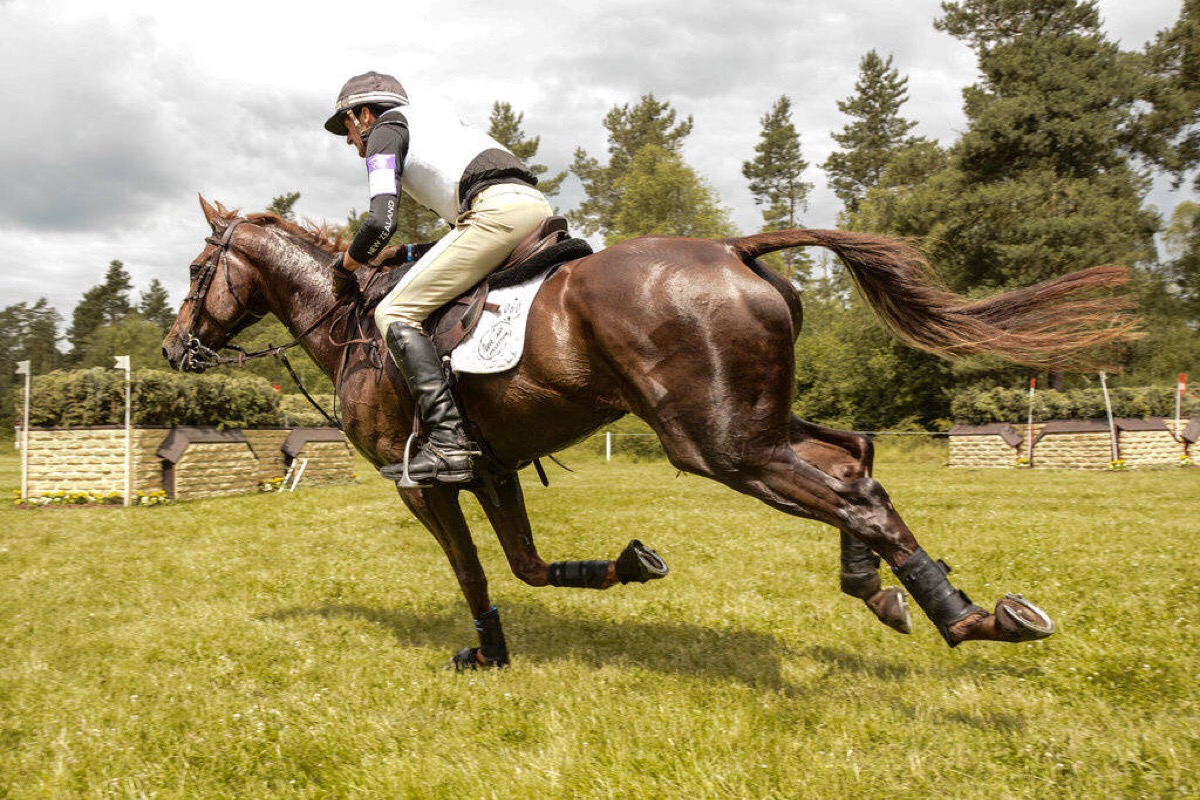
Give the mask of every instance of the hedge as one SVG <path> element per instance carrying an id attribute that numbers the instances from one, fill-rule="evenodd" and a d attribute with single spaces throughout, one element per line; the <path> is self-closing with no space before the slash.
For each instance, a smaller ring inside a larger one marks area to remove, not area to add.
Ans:
<path id="1" fill-rule="evenodd" d="M 284 418 L 283 423 L 285 427 L 331 427 L 329 422 L 325 418 L 302 394 L 290 394 L 281 396 L 280 408 Z M 332 394 L 315 394 L 312 398 L 320 404 L 326 413 L 332 414 L 334 409 L 334 398 Z M 338 409 L 340 415 L 340 405 Z"/>
<path id="2" fill-rule="evenodd" d="M 951 413 L 956 422 L 962 424 L 985 424 L 997 422 L 1019 422 L 1027 419 L 1029 412 L 1029 394 L 1027 390 L 995 388 L 987 390 L 971 389 L 956 392 L 951 399 Z M 1039 421 L 1055 419 L 1093 419 L 1106 417 L 1106 411 L 1103 390 L 1097 388 L 1064 391 L 1040 390 L 1034 394 L 1033 417 Z M 1174 415 L 1175 387 L 1110 388 L 1113 416 L 1131 418 L 1170 417 Z M 1200 398 L 1193 395 L 1184 395 L 1181 413 L 1186 417 L 1200 415 Z"/>
<path id="3" fill-rule="evenodd" d="M 156 370 L 137 370 L 132 375 L 132 419 L 135 424 L 153 426 L 192 425 L 225 428 L 277 427 L 283 424 L 279 395 L 266 379 L 245 373 L 188 374 Z M 122 424 L 124 420 L 125 374 L 119 370 L 95 368 L 90 370 L 56 371 L 33 378 L 31 388 L 30 427 L 75 427 Z"/>

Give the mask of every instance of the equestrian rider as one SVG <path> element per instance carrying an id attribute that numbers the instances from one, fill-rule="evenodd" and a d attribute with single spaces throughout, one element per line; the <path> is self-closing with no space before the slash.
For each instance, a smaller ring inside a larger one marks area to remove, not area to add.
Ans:
<path id="1" fill-rule="evenodd" d="M 378 306 L 373 316 L 429 430 L 427 442 L 409 459 L 408 476 L 418 484 L 469 482 L 473 477 L 471 457 L 479 451 L 467 434 L 434 346 L 421 325 L 433 311 L 462 294 L 501 264 L 516 246 L 554 211 L 536 187 L 536 179 L 517 157 L 485 133 L 462 124 L 454 116 L 419 103 L 410 104 L 405 88 L 392 76 L 371 71 L 348 80 L 339 93 L 334 114 L 325 122 L 325 130 L 345 138 L 366 162 L 370 200 L 370 212 L 346 252 L 333 262 L 334 290 L 340 295 L 358 288 L 352 273 L 380 253 L 395 230 L 400 189 L 450 224 L 453 229 L 420 258 Z M 392 464 L 379 470 L 388 479 L 402 478 L 403 464 Z"/>

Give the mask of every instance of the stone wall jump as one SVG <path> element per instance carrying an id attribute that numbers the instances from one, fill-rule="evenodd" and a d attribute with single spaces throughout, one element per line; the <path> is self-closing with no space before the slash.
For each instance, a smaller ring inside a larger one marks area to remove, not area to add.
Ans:
<path id="1" fill-rule="evenodd" d="M 1112 461 L 1112 439 L 1107 420 L 1056 420 L 1034 424 L 1031 467 L 1036 468 L 1065 469 L 1107 469 Z M 1183 420 L 1178 433 L 1174 431 L 1174 420 L 1148 419 L 1114 419 L 1120 460 L 1125 467 L 1175 466 L 1185 454 L 1194 455 L 1194 442 L 1200 438 L 1200 420 Z M 959 425 L 951 429 L 949 466 L 960 468 L 1012 468 L 1029 455 L 1029 427 L 1024 424 L 997 423 L 992 425 L 970 426 Z"/>
<path id="2" fill-rule="evenodd" d="M 295 459 L 306 459 L 301 486 L 348 481 L 354 478 L 353 451 L 341 432 L 333 429 L 269 429 L 221 432 L 214 428 L 164 428 L 138 427 L 132 431 L 132 489 L 135 495 L 164 491 L 174 499 L 196 499 L 258 491 L 262 484 L 282 478 Z M 125 485 L 125 430 L 119 426 L 67 429 L 30 429 L 29 434 L 29 495 L 33 497 L 59 492 L 122 493 Z"/>

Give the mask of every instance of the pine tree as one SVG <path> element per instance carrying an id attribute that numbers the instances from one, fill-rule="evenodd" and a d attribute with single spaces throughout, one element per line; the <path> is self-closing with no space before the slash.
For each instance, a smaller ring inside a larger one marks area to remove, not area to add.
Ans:
<path id="1" fill-rule="evenodd" d="M 112 260 L 109 265 L 104 282 L 87 290 L 73 312 L 71 325 L 67 332 L 67 338 L 72 347 L 70 357 L 73 363 L 77 363 L 84 353 L 88 336 L 100 325 L 118 321 L 133 310 L 129 295 L 132 285 L 131 277 L 120 260 Z"/>
<path id="2" fill-rule="evenodd" d="M 61 321 L 61 316 L 57 310 L 51 307 L 45 298 L 39 298 L 30 309 L 24 339 L 22 343 L 22 360 L 30 360 L 32 370 L 39 372 L 51 371 L 62 365 L 62 354 L 58 348 L 58 327 Z"/>
<path id="3" fill-rule="evenodd" d="M 809 164 L 802 157 L 800 138 L 792 121 L 790 100 L 786 95 L 780 97 L 771 110 L 761 118 L 762 129 L 754 160 L 743 162 L 742 171 L 757 205 L 765 206 L 762 212 L 765 231 L 796 228 L 799 224 L 799 213 L 807 210 L 807 198 L 813 184 L 802 181 L 802 177 Z M 783 273 L 791 279 L 804 279 L 809 272 L 810 264 L 801 251 L 789 248 L 776 258 L 783 263 Z"/>
<path id="4" fill-rule="evenodd" d="M 1171 294 L 1178 298 L 1185 312 L 1184 318 L 1193 329 L 1200 329 L 1200 204 L 1188 200 L 1177 205 L 1164 238 L 1174 257 L 1165 265 L 1165 277 L 1171 288 Z"/>
<path id="5" fill-rule="evenodd" d="M 0 431 L 2 436 L 10 432 L 15 421 L 14 388 L 16 380 L 14 373 L 17 361 L 29 360 L 32 374 L 41 374 L 62 367 L 63 357 L 57 346 L 58 328 L 62 316 L 44 298 L 40 298 L 31 306 L 23 302 L 8 306 L 0 311 Z"/>
<path id="6" fill-rule="evenodd" d="M 556 195 L 560 190 L 562 182 L 568 174 L 565 170 L 552 177 L 542 177 L 550 170 L 547 166 L 533 162 L 540 146 L 540 136 L 527 139 L 522 129 L 524 113 L 515 114 L 510 103 L 495 101 L 490 118 L 489 134 L 508 149 L 521 160 L 538 180 L 538 189 L 548 197 Z"/>
<path id="7" fill-rule="evenodd" d="M 926 238 L 935 262 L 951 286 L 959 291 L 992 290 L 1029 284 L 1101 263 L 1134 264 L 1152 259 L 1157 216 L 1141 207 L 1149 183 L 1130 164 L 1127 150 L 1136 82 L 1131 59 L 1104 38 L 1094 3 L 1084 0 L 967 0 L 945 4 L 946 15 L 936 24 L 976 48 L 982 80 L 963 91 L 968 128 L 947 154 L 935 146 L 915 144 L 898 151 L 875 190 L 868 192 L 852 222 L 859 228 Z"/>
<path id="8" fill-rule="evenodd" d="M 693 126 L 692 117 L 676 124 L 676 112 L 668 102 L 659 102 L 652 93 L 643 96 L 637 105 L 613 107 L 605 117 L 604 124 L 609 133 L 608 164 L 602 165 L 581 148 L 577 148 L 571 169 L 583 184 L 586 198 L 569 216 L 586 234 L 607 233 L 614 229 L 621 204 L 619 184 L 639 151 L 650 144 L 677 155 Z"/>
<path id="9" fill-rule="evenodd" d="M 1154 163 L 1175 174 L 1177 187 L 1188 173 L 1200 165 L 1200 0 L 1184 0 L 1180 18 L 1170 29 L 1160 32 L 1145 54 L 1145 67 L 1147 74 L 1141 97 L 1150 104 L 1151 110 L 1138 121 L 1139 150 Z M 1194 187 L 1200 191 L 1200 174 L 1196 175 Z"/>
<path id="10" fill-rule="evenodd" d="M 679 154 L 652 144 L 642 147 L 619 180 L 616 187 L 622 199 L 613 223 L 606 236 L 607 244 L 642 235 L 662 235 L 704 237 L 723 237 L 735 234 L 726 211 L 720 206 L 715 193 L 683 160 Z"/>
<path id="11" fill-rule="evenodd" d="M 977 53 L 983 81 L 964 90 L 965 109 L 970 125 L 960 144 L 959 163 L 973 181 L 1005 180 L 1021 170 L 1050 170 L 1059 178 L 1091 178 L 1109 170 L 1127 168 L 1126 138 L 1137 84 L 1133 61 L 1104 37 L 1095 3 L 1089 0 L 969 0 L 945 5 L 946 16 L 935 25 L 972 44 Z"/>
<path id="12" fill-rule="evenodd" d="M 1104 39 L 1094 3 L 1082 0 L 967 0 L 944 4 L 945 15 L 937 25 L 975 48 L 981 79 L 963 92 L 968 128 L 952 147 L 916 140 L 898 147 L 847 221 L 855 228 L 918 238 L 941 276 L 954 290 L 980 295 L 1035 282 L 1099 264 L 1144 264 L 1153 258 L 1153 235 L 1159 220 L 1141 206 L 1148 187 L 1143 176 L 1130 165 L 1129 147 L 1136 79 L 1129 56 Z M 907 350 L 904 355 L 892 349 L 888 358 L 916 400 L 933 409 L 946 409 L 945 388 L 954 385 L 1018 383 L 1028 379 L 1028 372 L 981 361 L 947 365 Z M 874 335 L 872 323 L 850 316 L 839 328 L 843 346 L 857 349 Z M 847 361 L 842 381 L 851 386 L 866 384 L 865 362 Z M 804 354 L 820 362 L 826 349 L 817 345 Z M 854 389 L 848 396 L 868 398 Z"/>
<path id="13" fill-rule="evenodd" d="M 295 217 L 294 212 L 294 206 L 301 196 L 301 192 L 289 192 L 274 198 L 268 206 L 266 211 L 277 215 L 289 221 L 294 221 Z"/>
<path id="14" fill-rule="evenodd" d="M 145 319 L 137 312 L 132 312 L 119 320 L 98 326 L 88 337 L 84 351 L 77 367 L 112 367 L 114 356 L 129 355 L 135 368 L 150 368 L 165 369 L 169 366 L 162 354 L 163 333 L 158 324 Z"/>
<path id="15" fill-rule="evenodd" d="M 1136 80 L 1133 61 L 1104 37 L 1095 3 L 1090 0 L 965 0 L 944 5 L 947 14 L 936 25 L 974 46 L 983 80 L 963 91 L 969 127 L 954 149 L 954 166 L 961 172 L 964 191 L 952 201 L 950 237 L 963 256 L 960 279 L 966 287 L 1027 284 L 1100 263 L 1135 263 L 1153 258 L 1152 236 L 1159 223 L 1156 215 L 1141 208 L 1149 182 L 1131 167 L 1126 146 L 1132 118 Z"/>
<path id="16" fill-rule="evenodd" d="M 842 149 L 831 154 L 822 166 L 830 178 L 830 185 L 849 213 L 854 213 L 868 190 L 877 184 L 885 168 L 897 152 L 916 141 L 908 134 L 916 124 L 900 116 L 900 111 L 907 99 L 907 77 L 902 77 L 892 65 L 892 55 L 883 60 L 874 49 L 861 58 L 855 95 L 837 104 L 840 111 L 854 119 L 833 137 Z"/>
<path id="17" fill-rule="evenodd" d="M 57 330 L 62 317 L 44 298 L 40 298 L 31 306 L 24 302 L 8 306 L 0 312 L 0 372 L 11 372 L 16 361 L 30 360 L 32 372 L 39 373 L 57 369 L 62 364 L 62 355 L 57 346 Z"/>
<path id="18" fill-rule="evenodd" d="M 175 313 L 172 309 L 167 291 L 158 278 L 151 279 L 148 289 L 141 293 L 137 309 L 142 318 L 152 323 L 165 333 L 173 324 L 175 317 Z"/>

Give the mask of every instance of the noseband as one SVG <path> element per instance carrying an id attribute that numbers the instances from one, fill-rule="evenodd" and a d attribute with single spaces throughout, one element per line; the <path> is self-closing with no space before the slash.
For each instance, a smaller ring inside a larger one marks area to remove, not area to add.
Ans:
<path id="1" fill-rule="evenodd" d="M 183 302 L 193 302 L 192 318 L 184 337 L 185 363 L 205 368 L 215 366 L 221 362 L 219 355 L 212 349 L 202 343 L 195 334 L 197 326 L 204 315 L 219 329 L 227 341 L 236 331 L 237 324 L 247 316 L 253 317 L 252 323 L 261 319 L 265 314 L 250 311 L 239 297 L 234 287 L 228 261 L 225 257 L 230 247 L 236 228 L 249 220 L 240 217 L 231 220 L 219 238 L 207 237 L 205 241 L 215 247 L 203 261 L 195 261 L 190 266 L 190 272 L 199 271 L 194 290 Z M 217 273 L 222 267 L 228 292 L 240 310 L 233 327 L 228 327 L 220 322 L 206 307 L 206 298 Z"/>

